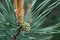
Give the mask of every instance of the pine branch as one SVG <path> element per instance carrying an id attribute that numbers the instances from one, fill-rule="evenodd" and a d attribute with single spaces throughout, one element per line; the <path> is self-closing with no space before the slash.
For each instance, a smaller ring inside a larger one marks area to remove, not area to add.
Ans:
<path id="1" fill-rule="evenodd" d="M 23 20 L 24 14 L 23 7 L 22 0 L 14 0 L 16 8 L 16 18 L 19 26 L 20 26 L 17 30 L 15 35 L 13 36 L 13 40 L 16 40 L 16 38 L 19 34 L 22 28 Z"/>
<path id="2" fill-rule="evenodd" d="M 13 37 L 12 39 L 15 40 L 16 40 L 16 39 L 20 32 L 22 28 L 22 26 L 20 26 L 16 31 L 16 33 Z"/>

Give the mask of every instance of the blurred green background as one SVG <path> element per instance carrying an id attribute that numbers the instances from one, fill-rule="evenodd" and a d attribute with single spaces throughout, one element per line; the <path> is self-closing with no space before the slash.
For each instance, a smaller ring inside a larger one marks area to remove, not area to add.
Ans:
<path id="1" fill-rule="evenodd" d="M 31 28 L 30 32 L 21 31 L 18 37 L 17 36 L 17 40 L 60 40 L 60 0 L 23 0 L 24 2 L 23 1 L 24 6 L 25 16 L 24 17 L 24 21 L 30 23 L 31 27 Z M 12 38 L 13 36 L 16 32 L 16 31 L 19 26 L 17 26 L 17 23 L 15 13 L 14 9 L 15 11 L 14 0 L 0 0 L 0 40 L 11 40 L 11 36 Z M 28 8 L 27 7 L 29 2 L 30 6 L 29 8 Z M 28 10 L 26 9 L 30 9 Z M 27 11 L 28 11 L 28 12 L 27 13 Z"/>

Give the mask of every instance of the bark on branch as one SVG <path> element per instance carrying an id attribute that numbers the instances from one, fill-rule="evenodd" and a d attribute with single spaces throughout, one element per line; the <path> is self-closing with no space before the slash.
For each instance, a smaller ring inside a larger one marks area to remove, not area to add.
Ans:
<path id="1" fill-rule="evenodd" d="M 20 32 L 22 28 L 22 26 L 21 26 L 16 30 L 16 34 L 13 36 L 12 40 L 16 40 L 16 39 Z"/>

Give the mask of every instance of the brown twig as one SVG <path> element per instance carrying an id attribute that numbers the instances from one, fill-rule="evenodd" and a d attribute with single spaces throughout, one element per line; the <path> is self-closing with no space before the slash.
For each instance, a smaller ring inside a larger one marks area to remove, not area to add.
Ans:
<path id="1" fill-rule="evenodd" d="M 20 32 L 22 28 L 22 26 L 20 26 L 16 31 L 16 33 L 13 37 L 12 39 L 15 40 L 16 40 L 16 39 Z"/>

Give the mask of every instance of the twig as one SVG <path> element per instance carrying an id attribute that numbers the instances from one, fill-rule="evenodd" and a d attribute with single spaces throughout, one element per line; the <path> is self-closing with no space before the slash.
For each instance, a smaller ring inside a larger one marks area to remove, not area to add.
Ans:
<path id="1" fill-rule="evenodd" d="M 16 40 L 17 36 L 18 36 L 22 28 L 22 26 L 20 26 L 17 30 L 15 35 L 14 35 L 12 39 L 15 40 Z"/>

